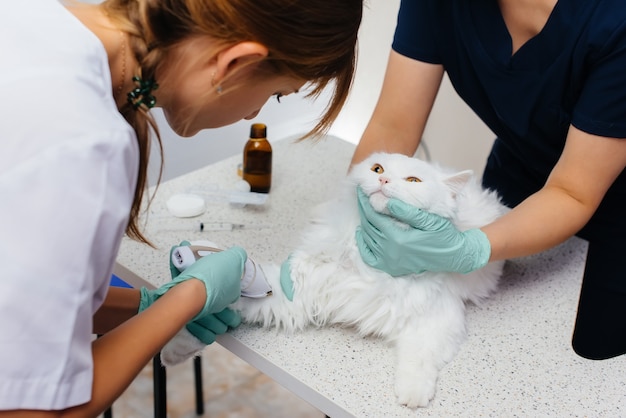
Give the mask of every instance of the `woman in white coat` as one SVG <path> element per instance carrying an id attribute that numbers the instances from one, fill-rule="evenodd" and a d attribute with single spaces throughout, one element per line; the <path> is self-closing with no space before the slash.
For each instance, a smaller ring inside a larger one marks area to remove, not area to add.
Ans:
<path id="1" fill-rule="evenodd" d="M 337 115 L 346 98 L 353 77 L 356 39 L 362 11 L 362 0 L 337 1 L 329 0 L 109 0 L 97 5 L 37 0 L 0 3 L 0 136 L 3 150 L 0 154 L 0 262 L 2 266 L 0 304 L 0 417 L 96 416 L 112 404 L 144 366 L 183 327 L 192 323 L 197 337 L 206 342 L 238 323 L 238 317 L 224 308 L 239 297 L 239 283 L 247 253 L 238 247 L 197 263 L 172 282 L 155 291 L 107 288 L 122 235 L 148 243 L 139 229 L 138 218 L 144 196 L 151 133 L 157 132 L 149 111 L 155 105 L 162 108 L 171 128 L 183 136 L 255 116 L 269 97 L 291 94 L 309 83 L 313 97 L 329 84 L 335 89 L 330 104 L 311 134 L 322 133 Z M 93 333 L 106 334 L 92 343 Z"/>

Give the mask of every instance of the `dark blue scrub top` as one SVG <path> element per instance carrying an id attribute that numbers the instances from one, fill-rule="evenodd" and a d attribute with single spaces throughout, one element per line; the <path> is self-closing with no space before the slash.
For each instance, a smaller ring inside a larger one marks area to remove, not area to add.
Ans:
<path id="1" fill-rule="evenodd" d="M 498 137 L 485 171 L 485 184 L 500 191 L 506 203 L 513 206 L 542 187 L 561 154 L 570 123 L 586 133 L 626 139 L 626 2 L 622 0 L 559 0 L 543 30 L 511 56 L 511 40 L 496 0 L 402 0 L 393 45 L 395 52 L 417 60 L 443 65 L 455 89 L 462 98 Z M 607 195 L 596 217 L 603 217 L 613 225 L 626 203 L 626 176 L 623 172 Z"/>

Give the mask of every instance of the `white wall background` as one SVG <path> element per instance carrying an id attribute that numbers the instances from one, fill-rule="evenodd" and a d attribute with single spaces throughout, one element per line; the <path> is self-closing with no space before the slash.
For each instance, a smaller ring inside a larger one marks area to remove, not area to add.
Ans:
<path id="1" fill-rule="evenodd" d="M 165 159 L 164 180 L 180 175 L 220 159 L 241 153 L 248 136 L 250 123 L 259 122 L 267 124 L 269 141 L 274 141 L 303 134 L 311 128 L 326 105 L 328 96 L 323 94 L 315 101 L 303 99 L 302 94 L 285 97 L 279 104 L 272 98 L 253 121 L 242 121 L 227 127 L 204 131 L 192 138 L 180 138 L 170 130 L 157 109 L 156 115 L 162 133 Z M 359 53 L 354 87 L 344 108 L 329 133 L 356 144 L 365 128 L 376 102 L 382 82 L 395 26 L 399 0 L 366 0 L 363 21 L 359 35 Z M 424 135 L 424 139 L 432 159 L 459 169 L 471 168 L 480 175 L 494 136 L 455 94 L 448 80 L 444 79 L 442 89 L 436 102 Z M 154 171 L 151 178 L 154 183 Z"/>
<path id="2" fill-rule="evenodd" d="M 364 12 L 364 17 L 359 36 L 359 58 L 354 87 L 349 100 L 330 133 L 357 144 L 374 109 L 382 83 L 395 27 L 400 0 L 368 0 Z M 431 159 L 451 167 L 474 170 L 478 175 L 482 175 L 484 163 L 493 142 L 494 135 L 478 118 L 456 94 L 448 79 L 444 77 L 440 92 L 434 106 L 422 140 L 429 152 Z M 418 156 L 425 157 L 424 153 L 418 150 Z"/>

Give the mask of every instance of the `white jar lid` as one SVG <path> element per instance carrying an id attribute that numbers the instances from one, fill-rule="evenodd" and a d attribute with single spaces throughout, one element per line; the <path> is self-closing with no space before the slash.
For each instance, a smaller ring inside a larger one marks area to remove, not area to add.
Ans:
<path id="1" fill-rule="evenodd" d="M 204 213 L 206 209 L 205 201 L 204 198 L 198 195 L 185 193 L 174 195 L 169 198 L 166 203 L 167 208 L 173 216 L 182 218 L 198 216 Z"/>

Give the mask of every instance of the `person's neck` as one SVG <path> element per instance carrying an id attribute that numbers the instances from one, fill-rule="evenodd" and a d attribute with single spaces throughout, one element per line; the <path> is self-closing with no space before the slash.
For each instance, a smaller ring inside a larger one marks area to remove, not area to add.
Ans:
<path id="1" fill-rule="evenodd" d="M 502 15 L 512 40 L 512 55 L 529 40 L 541 32 L 548 20 L 558 0 L 498 0 L 498 4 Z"/>
<path id="2" fill-rule="evenodd" d="M 128 92 L 134 88 L 132 77 L 138 65 L 130 48 L 129 41 L 129 35 L 116 26 L 115 22 L 108 15 L 101 5 L 76 3 L 69 5 L 65 7 L 92 32 L 102 42 L 108 57 L 108 61 L 111 74 L 111 87 L 114 98 L 119 109 L 126 101 L 126 96 Z"/>

